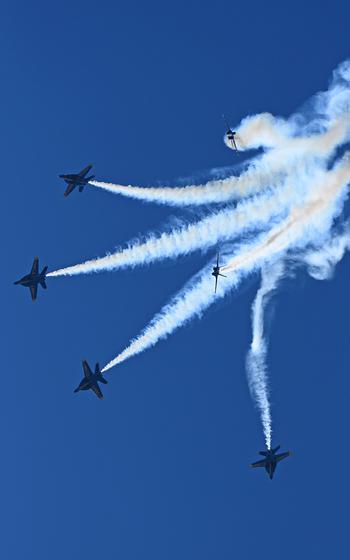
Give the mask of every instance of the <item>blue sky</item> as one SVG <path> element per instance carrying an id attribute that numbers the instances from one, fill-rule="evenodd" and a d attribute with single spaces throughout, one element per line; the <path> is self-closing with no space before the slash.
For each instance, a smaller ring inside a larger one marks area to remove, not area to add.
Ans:
<path id="1" fill-rule="evenodd" d="M 231 164 L 234 156 L 223 144 L 223 111 L 236 124 L 246 115 L 266 111 L 287 117 L 314 93 L 326 88 L 333 69 L 349 55 L 349 5 L 339 0 L 323 6 L 318 3 L 242 2 L 103 2 L 3 3 L 1 18 L 1 124 L 3 273 L 1 277 L 2 309 L 1 475 L 2 479 L 0 556 L 9 560 L 36 559 L 184 559 L 273 558 L 283 552 L 285 559 L 345 557 L 348 544 L 349 380 L 348 307 L 349 257 L 344 258 L 331 282 L 319 283 L 301 273 L 283 286 L 274 302 L 269 357 L 275 443 L 293 450 L 294 456 L 283 464 L 272 483 L 262 472 L 247 468 L 264 444 L 259 418 L 248 393 L 244 364 L 250 338 L 250 307 L 258 286 L 258 277 L 251 278 L 239 291 L 166 341 L 112 370 L 102 403 L 89 393 L 72 394 L 82 375 L 81 360 L 105 363 L 126 345 L 183 283 L 209 260 L 199 254 L 137 270 L 50 280 L 34 305 L 25 289 L 13 286 L 13 281 L 27 272 L 36 253 L 51 270 L 104 253 L 149 230 L 156 231 L 173 216 L 186 216 L 186 211 L 143 204 L 94 189 L 65 198 L 57 174 L 93 163 L 98 179 L 148 185 Z"/>

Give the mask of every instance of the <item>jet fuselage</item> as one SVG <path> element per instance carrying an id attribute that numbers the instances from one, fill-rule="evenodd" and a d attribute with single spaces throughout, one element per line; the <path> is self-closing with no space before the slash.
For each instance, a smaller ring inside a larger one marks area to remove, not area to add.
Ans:
<path id="1" fill-rule="evenodd" d="M 99 399 L 103 399 L 103 395 L 101 390 L 99 386 L 99 383 L 107 384 L 107 380 L 105 380 L 101 372 L 98 362 L 95 367 L 95 372 L 93 373 L 90 368 L 86 360 L 83 360 L 82 364 L 83 366 L 84 376 L 77 388 L 73 391 L 76 393 L 82 390 L 86 390 L 91 389 L 96 395 Z"/>
<path id="2" fill-rule="evenodd" d="M 35 285 L 39 283 L 46 278 L 45 277 L 45 276 L 41 274 L 28 274 L 19 280 L 14 283 L 17 285 L 19 284 L 28 287 Z"/>
<path id="3" fill-rule="evenodd" d="M 95 374 L 88 378 L 85 378 L 81 381 L 79 385 L 75 391 L 84 390 L 90 389 L 92 385 L 95 385 L 99 382 L 97 381 L 105 383 L 105 381 L 100 374 L 95 376 Z"/>
<path id="4" fill-rule="evenodd" d="M 254 468 L 259 467 L 264 467 L 270 479 L 272 479 L 278 462 L 290 456 L 291 454 L 289 451 L 287 452 L 276 454 L 280 446 L 275 447 L 277 448 L 272 449 L 272 448 L 265 451 L 259 452 L 265 459 L 255 462 L 250 466 Z"/>
<path id="5" fill-rule="evenodd" d="M 46 285 L 45 278 L 46 280 L 47 267 L 44 267 L 40 273 L 39 270 L 39 261 L 38 257 L 35 257 L 32 267 L 31 272 L 20 279 L 14 282 L 15 285 L 21 285 L 30 289 L 32 300 L 36 300 L 37 294 L 38 284 L 42 285 L 42 288 L 46 289 Z"/>

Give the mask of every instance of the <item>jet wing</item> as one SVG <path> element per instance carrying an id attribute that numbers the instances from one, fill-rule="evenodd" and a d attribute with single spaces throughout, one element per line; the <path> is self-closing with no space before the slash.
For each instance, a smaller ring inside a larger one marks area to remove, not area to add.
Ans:
<path id="1" fill-rule="evenodd" d="M 217 286 L 218 280 L 218 276 L 216 276 L 215 279 L 215 294 L 217 291 Z"/>
<path id="2" fill-rule="evenodd" d="M 289 452 L 286 452 L 276 455 L 276 462 L 278 462 L 284 459 L 285 458 L 289 457 L 291 454 L 291 452 L 287 451 Z"/>
<path id="3" fill-rule="evenodd" d="M 33 301 L 35 301 L 37 296 L 37 284 L 35 285 L 30 286 L 31 297 Z"/>
<path id="4" fill-rule="evenodd" d="M 90 164 L 86 167 L 78 174 L 80 178 L 82 178 L 91 170 L 93 166 Z"/>
<path id="5" fill-rule="evenodd" d="M 76 186 L 77 185 L 73 182 L 69 182 L 66 190 L 64 193 L 65 198 L 66 197 L 73 191 Z"/>
<path id="6" fill-rule="evenodd" d="M 100 400 L 104 398 L 102 392 L 97 383 L 92 385 L 91 384 L 91 388 Z"/>
<path id="7" fill-rule="evenodd" d="M 38 274 L 39 260 L 38 256 L 37 258 L 36 256 L 35 259 L 34 259 L 31 271 L 31 274 L 34 275 Z"/>
<path id="8" fill-rule="evenodd" d="M 250 465 L 253 468 L 261 467 L 265 467 L 266 465 L 266 460 L 264 459 L 265 460 L 260 460 Z"/>
<path id="9" fill-rule="evenodd" d="M 85 360 L 82 362 L 84 374 L 85 378 L 90 378 L 92 376 L 92 372 L 86 360 Z"/>

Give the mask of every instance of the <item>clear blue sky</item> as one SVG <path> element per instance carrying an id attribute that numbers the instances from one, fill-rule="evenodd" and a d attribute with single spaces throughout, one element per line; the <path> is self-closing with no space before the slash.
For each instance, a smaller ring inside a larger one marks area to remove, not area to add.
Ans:
<path id="1" fill-rule="evenodd" d="M 244 364 L 250 338 L 250 307 L 259 282 L 254 277 L 235 295 L 154 348 L 112 370 L 102 402 L 89 393 L 72 394 L 82 375 L 81 359 L 105 363 L 127 344 L 159 309 L 209 258 L 198 255 L 131 271 L 50 280 L 34 305 L 27 291 L 12 283 L 29 269 L 36 253 L 51 270 L 102 254 L 146 231 L 159 229 L 172 215 L 183 216 L 183 211 L 147 205 L 92 189 L 64 198 L 58 173 L 79 169 L 91 161 L 98 178 L 145 185 L 178 178 L 198 171 L 231 164 L 234 156 L 222 143 L 224 111 L 235 124 L 248 114 L 266 111 L 287 116 L 318 90 L 326 88 L 332 70 L 349 55 L 349 2 L 235 2 L 85 1 L 77 2 L 4 2 L 0 13 L 2 214 L 1 337 L 2 344 L 1 439 L 1 530 L 0 555 L 4 560 L 95 560 L 174 560 L 252 558 L 345 558 L 348 550 L 350 351 L 348 325 L 349 256 L 344 259 L 331 282 L 319 283 L 300 273 L 276 297 L 269 358 L 274 422 L 274 443 L 293 450 L 295 455 L 280 467 L 271 483 L 263 472 L 247 468 L 264 444 L 260 423 L 247 389 Z"/>

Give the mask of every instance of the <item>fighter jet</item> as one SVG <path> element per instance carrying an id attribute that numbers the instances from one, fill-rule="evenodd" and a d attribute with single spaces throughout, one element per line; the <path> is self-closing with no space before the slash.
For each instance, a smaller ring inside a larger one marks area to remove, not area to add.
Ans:
<path id="1" fill-rule="evenodd" d="M 95 369 L 95 373 L 92 372 L 86 360 L 83 360 L 82 363 L 84 373 L 84 377 L 77 388 L 74 391 L 74 393 L 84 390 L 92 389 L 99 399 L 103 399 L 104 398 L 101 390 L 98 384 L 98 382 L 105 384 L 109 383 L 104 378 L 101 373 L 99 363 L 96 363 Z"/>
<path id="2" fill-rule="evenodd" d="M 270 479 L 272 479 L 278 462 L 290 456 L 292 452 L 288 451 L 283 453 L 276 454 L 280 447 L 280 445 L 273 449 L 269 449 L 266 451 L 262 451 L 258 453 L 266 458 L 251 464 L 251 468 L 264 467 Z"/>
<path id="3" fill-rule="evenodd" d="M 220 272 L 219 259 L 219 252 L 217 255 L 217 261 L 216 266 L 213 267 L 212 277 L 213 275 L 215 278 L 215 294 L 217 290 L 217 288 L 218 276 L 227 277 L 221 273 Z"/>
<path id="4" fill-rule="evenodd" d="M 223 119 L 227 129 L 225 134 L 227 138 L 230 141 L 233 151 L 234 149 L 237 154 L 238 152 L 237 146 L 235 140 L 236 131 L 233 131 L 229 125 L 225 117 L 225 115 L 223 115 Z"/>
<path id="5" fill-rule="evenodd" d="M 92 166 L 90 163 L 89 165 L 82 170 L 82 171 L 77 174 L 62 174 L 58 177 L 64 179 L 68 186 L 64 194 L 66 197 L 77 187 L 79 187 L 79 192 L 82 192 L 84 188 L 95 176 L 93 175 L 86 177 L 87 173 L 91 170 Z"/>
<path id="6" fill-rule="evenodd" d="M 41 273 L 38 272 L 39 266 L 39 258 L 35 257 L 32 267 L 31 272 L 19 280 L 13 283 L 17 285 L 18 284 L 29 288 L 31 293 L 31 297 L 33 301 L 36 300 L 37 294 L 37 289 L 39 282 L 43 289 L 47 288 L 45 281 L 45 279 L 48 267 L 44 267 Z"/>

